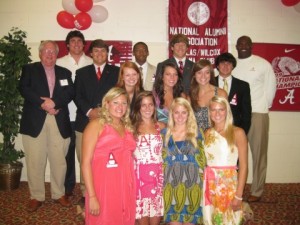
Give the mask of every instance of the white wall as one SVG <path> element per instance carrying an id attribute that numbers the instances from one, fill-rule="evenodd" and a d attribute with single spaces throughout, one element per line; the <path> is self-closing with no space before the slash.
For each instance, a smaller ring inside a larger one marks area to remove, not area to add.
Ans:
<path id="1" fill-rule="evenodd" d="M 130 40 L 134 42 L 141 41 L 148 43 L 150 51 L 149 62 L 156 64 L 166 58 L 168 46 L 167 39 L 167 23 L 168 1 L 164 0 L 107 0 L 99 3 L 108 9 L 109 17 L 105 22 L 97 24 L 93 23 L 89 29 L 83 31 L 86 39 L 91 40 L 98 38 L 110 40 Z M 242 35 L 249 35 L 254 42 L 299 44 L 300 31 L 299 26 L 300 13 L 296 12 L 292 7 L 287 7 L 281 4 L 281 0 L 229 0 L 229 46 L 232 53 L 236 56 L 235 43 L 238 37 Z M 0 0 L 0 38 L 13 26 L 17 26 L 28 32 L 28 43 L 32 48 L 33 61 L 38 60 L 37 49 L 39 41 L 47 39 L 64 40 L 69 30 L 61 28 L 56 21 L 57 12 L 62 11 L 61 0 L 7 0 Z M 300 182 L 300 151 L 297 140 L 300 136 L 300 112 L 270 112 L 270 134 L 267 182 L 281 183 Z M 252 165 L 250 159 L 248 180 L 250 183 L 252 178 L 251 171 Z M 22 148 L 21 139 L 17 138 L 17 147 Z M 26 181 L 26 168 L 22 175 L 22 179 Z M 49 180 L 49 170 L 47 166 L 46 179 Z"/>

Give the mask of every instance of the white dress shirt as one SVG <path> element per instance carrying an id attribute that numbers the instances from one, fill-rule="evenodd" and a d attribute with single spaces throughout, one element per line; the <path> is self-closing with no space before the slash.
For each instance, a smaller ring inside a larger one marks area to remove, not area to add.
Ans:
<path id="1" fill-rule="evenodd" d="M 80 57 L 79 61 L 77 64 L 73 57 L 69 54 L 61 58 L 57 59 L 56 64 L 57 65 L 61 66 L 66 68 L 72 72 L 72 78 L 73 82 L 75 80 L 76 70 L 85 66 L 92 64 L 93 62 L 92 58 L 89 57 L 84 54 Z M 74 102 L 72 100 L 68 105 L 69 110 L 70 114 L 70 121 L 75 121 L 76 116 L 76 112 L 77 108 Z"/>

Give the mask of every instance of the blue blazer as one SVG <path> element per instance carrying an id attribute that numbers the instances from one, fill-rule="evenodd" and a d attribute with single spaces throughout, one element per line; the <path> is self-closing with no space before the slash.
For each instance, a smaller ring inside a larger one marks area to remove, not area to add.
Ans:
<path id="1" fill-rule="evenodd" d="M 20 92 L 24 99 L 24 103 L 20 125 L 20 133 L 34 137 L 36 137 L 40 134 L 46 118 L 47 113 L 41 108 L 41 104 L 44 102 L 40 97 L 50 97 L 49 89 L 46 74 L 43 65 L 39 62 L 26 65 L 23 67 L 19 85 Z M 59 113 L 55 117 L 59 131 L 62 137 L 66 138 L 71 136 L 71 127 L 69 115 L 68 104 L 74 97 L 74 88 L 71 76 L 71 72 L 65 68 L 55 65 L 55 87 L 54 87 L 52 99 L 55 103 L 55 109 L 59 109 Z"/>

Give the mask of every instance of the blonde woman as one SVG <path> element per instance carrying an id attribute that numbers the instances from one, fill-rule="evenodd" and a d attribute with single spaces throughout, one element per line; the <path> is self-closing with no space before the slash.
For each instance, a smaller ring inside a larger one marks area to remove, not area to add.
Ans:
<path id="1" fill-rule="evenodd" d="M 175 99 L 171 105 L 169 113 L 169 118 L 167 128 L 164 133 L 165 133 L 163 154 L 164 164 L 164 187 L 163 194 L 165 210 L 164 215 L 164 220 L 171 225 L 185 225 L 198 224 L 202 222 L 201 194 L 203 182 L 203 171 L 205 163 L 205 158 L 202 145 L 203 136 L 201 132 L 199 132 L 194 114 L 189 102 L 185 99 L 180 97 Z"/>
<path id="2" fill-rule="evenodd" d="M 226 98 L 218 96 L 212 98 L 209 104 L 209 109 L 210 119 L 212 127 L 205 132 L 205 143 L 204 148 L 207 161 L 207 166 L 205 169 L 205 179 L 203 192 L 204 196 L 203 210 L 204 224 L 209 225 L 219 225 L 223 224 L 230 225 L 242 224 L 242 216 L 243 214 L 241 210 L 243 192 L 247 176 L 248 169 L 247 148 L 247 139 L 243 129 L 233 126 L 233 119 L 230 107 Z M 238 172 L 237 173 L 236 161 L 239 160 Z"/>
<path id="3" fill-rule="evenodd" d="M 135 221 L 135 181 L 132 155 L 136 146 L 135 140 L 132 133 L 132 129 L 129 117 L 129 99 L 125 90 L 121 88 L 111 88 L 103 98 L 99 119 L 90 121 L 83 134 L 83 146 L 82 171 L 86 187 L 85 218 L 86 225 L 96 225 L 100 224 L 111 225 L 134 225 Z"/>

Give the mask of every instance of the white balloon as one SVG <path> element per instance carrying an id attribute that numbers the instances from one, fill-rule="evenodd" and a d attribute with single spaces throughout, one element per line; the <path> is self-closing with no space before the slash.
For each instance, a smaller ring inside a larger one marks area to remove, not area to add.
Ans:
<path id="1" fill-rule="evenodd" d="M 75 0 L 62 0 L 62 5 L 65 10 L 70 13 L 74 15 L 78 14 L 80 11 L 76 8 L 75 4 Z"/>
<path id="2" fill-rule="evenodd" d="M 91 17 L 93 22 L 98 23 L 104 22 L 108 17 L 108 12 L 106 8 L 100 5 L 94 5 L 91 10 L 87 12 Z"/>
<path id="3" fill-rule="evenodd" d="M 93 0 L 94 3 L 100 2 L 105 0 Z"/>
<path id="4" fill-rule="evenodd" d="M 294 6 L 294 9 L 299 13 L 300 13 L 300 2 Z"/>

